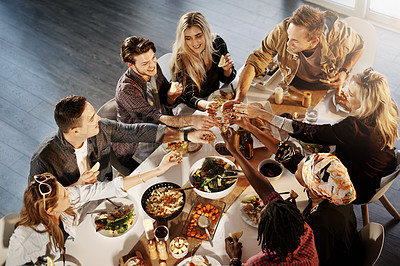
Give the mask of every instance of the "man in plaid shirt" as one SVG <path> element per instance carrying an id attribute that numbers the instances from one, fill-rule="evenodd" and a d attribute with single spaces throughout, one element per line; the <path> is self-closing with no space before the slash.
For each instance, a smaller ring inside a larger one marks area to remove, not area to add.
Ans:
<path id="1" fill-rule="evenodd" d="M 121 56 L 128 68 L 118 81 L 115 97 L 117 104 L 117 121 L 131 124 L 144 122 L 149 123 L 161 123 L 171 127 L 181 127 L 194 126 L 197 128 L 207 129 L 217 124 L 211 117 L 198 115 L 182 116 L 173 117 L 171 109 L 174 105 L 176 98 L 180 96 L 182 92 L 182 86 L 178 83 L 171 84 L 166 79 L 157 63 L 157 59 L 155 55 L 156 49 L 154 43 L 147 39 L 135 36 L 131 36 L 124 40 L 121 47 Z M 132 170 L 159 146 L 155 144 L 131 143 L 113 143 L 113 149 L 120 162 Z"/>

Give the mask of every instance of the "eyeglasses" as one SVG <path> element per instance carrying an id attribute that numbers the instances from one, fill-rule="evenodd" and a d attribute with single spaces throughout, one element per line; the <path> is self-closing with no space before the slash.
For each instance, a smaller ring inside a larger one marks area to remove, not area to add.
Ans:
<path id="1" fill-rule="evenodd" d="M 52 191 L 52 187 L 47 183 L 45 182 L 47 181 L 54 178 L 54 177 L 41 174 L 43 175 L 36 175 L 35 174 L 34 179 L 38 184 L 39 182 L 38 188 L 39 192 L 43 197 L 44 205 L 44 209 L 46 212 L 46 203 L 45 196 L 50 194 Z"/>

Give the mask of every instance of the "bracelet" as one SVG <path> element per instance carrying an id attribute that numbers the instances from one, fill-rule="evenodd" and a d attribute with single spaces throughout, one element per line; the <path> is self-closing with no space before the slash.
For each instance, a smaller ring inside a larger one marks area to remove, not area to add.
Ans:
<path id="1" fill-rule="evenodd" d="M 231 261 L 230 262 L 229 265 L 232 266 L 230 265 L 235 266 L 242 265 L 241 260 L 238 258 L 233 258 L 229 260 Z"/>
<path id="2" fill-rule="evenodd" d="M 339 73 L 343 71 L 344 72 L 345 72 L 348 77 L 350 73 L 349 72 L 347 68 L 340 68 L 339 71 Z"/>
<path id="3" fill-rule="evenodd" d="M 189 130 L 184 130 L 184 141 L 190 142 L 190 140 L 188 138 L 188 134 L 193 131 Z"/>

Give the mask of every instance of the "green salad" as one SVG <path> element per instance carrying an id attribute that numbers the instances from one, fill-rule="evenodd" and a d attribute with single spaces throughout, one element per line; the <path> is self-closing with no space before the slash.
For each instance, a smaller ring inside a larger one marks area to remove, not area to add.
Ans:
<path id="1" fill-rule="evenodd" d="M 229 169 L 233 169 L 232 165 L 228 164 L 228 163 L 221 159 L 209 158 L 205 158 L 201 168 L 197 169 L 192 175 L 193 181 L 193 186 L 202 191 L 207 192 L 216 192 L 224 190 L 228 188 L 234 184 L 237 178 L 220 178 L 226 176 L 228 172 L 229 176 L 236 175 L 236 173 L 229 173 Z"/>
<path id="2" fill-rule="evenodd" d="M 118 210 L 110 212 L 104 216 L 101 215 L 96 218 L 95 223 L 97 227 L 96 231 L 105 230 L 109 230 L 113 232 L 113 234 L 122 234 L 126 232 L 133 223 L 134 221 L 135 216 L 134 212 L 134 208 L 129 209 L 127 208 L 122 208 Z"/>

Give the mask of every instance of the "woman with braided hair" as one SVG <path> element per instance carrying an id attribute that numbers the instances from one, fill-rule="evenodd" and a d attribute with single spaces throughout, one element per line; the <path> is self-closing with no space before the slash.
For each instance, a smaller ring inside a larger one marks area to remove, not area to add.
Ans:
<path id="1" fill-rule="evenodd" d="M 314 154 L 304 157 L 296 151 L 294 147 L 285 142 L 281 142 L 263 133 L 256 135 L 269 149 L 276 154 L 276 159 L 294 172 L 297 180 L 306 189 L 309 196 L 309 203 L 302 215 L 298 209 L 292 203 L 282 200 L 281 196 L 276 192 L 270 182 L 244 158 L 240 151 L 235 146 L 237 136 L 232 129 L 228 129 L 227 134 L 223 135 L 228 149 L 240 165 L 253 188 L 264 202 L 266 206 L 261 213 L 258 228 L 258 240 L 262 251 L 249 259 L 245 265 L 268 265 L 272 263 L 278 265 L 314 265 L 314 263 L 322 265 L 339 265 L 350 262 L 350 258 L 357 259 L 358 251 L 357 247 L 358 243 L 356 218 L 351 203 L 356 197 L 356 192 L 345 167 L 337 157 L 331 154 L 325 153 Z M 241 245 L 237 240 L 230 237 L 226 239 L 226 250 L 231 259 L 231 265 L 235 265 L 240 261 L 241 253 Z M 312 256 L 314 241 L 318 255 L 317 263 Z M 243 122 L 238 123 L 255 134 L 252 127 Z M 305 238 L 306 234 L 311 234 L 311 238 Z M 297 171 L 292 169 L 295 164 Z"/>
<path id="2" fill-rule="evenodd" d="M 228 149 L 240 165 L 249 182 L 266 205 L 262 211 L 258 229 L 258 240 L 262 247 L 262 251 L 250 258 L 245 265 L 287 265 L 295 263 L 297 265 L 319 265 L 318 257 L 314 241 L 314 236 L 311 228 L 304 220 L 300 212 L 293 203 L 284 201 L 266 178 L 249 163 L 234 144 L 235 140 L 238 136 L 230 127 L 223 136 Z M 227 253 L 231 259 L 230 265 L 241 265 L 241 243 L 235 238 L 228 237 L 225 241 Z"/>

